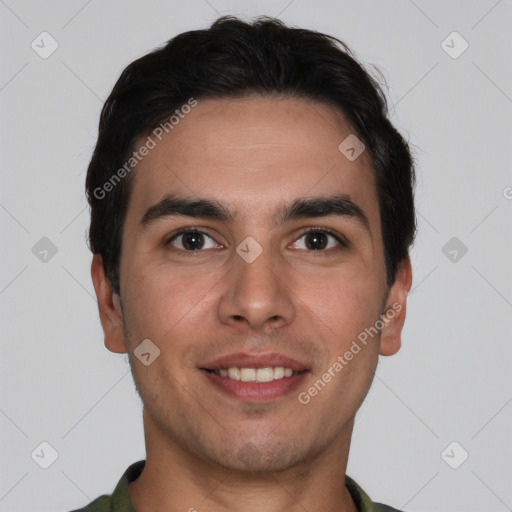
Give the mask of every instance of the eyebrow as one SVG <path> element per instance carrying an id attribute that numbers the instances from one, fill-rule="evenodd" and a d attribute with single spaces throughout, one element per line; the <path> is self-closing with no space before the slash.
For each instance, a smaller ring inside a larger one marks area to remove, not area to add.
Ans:
<path id="1" fill-rule="evenodd" d="M 305 197 L 297 198 L 290 204 L 281 205 L 273 217 L 273 227 L 293 220 L 331 216 L 336 216 L 354 220 L 367 230 L 371 236 L 370 224 L 367 217 L 361 208 L 351 200 L 347 194 L 323 197 Z M 169 194 L 159 202 L 148 208 L 140 222 L 139 227 L 143 229 L 157 220 L 177 216 L 183 216 L 215 220 L 227 223 L 231 223 L 238 217 L 237 212 L 215 200 L 206 198 L 192 199 Z"/>

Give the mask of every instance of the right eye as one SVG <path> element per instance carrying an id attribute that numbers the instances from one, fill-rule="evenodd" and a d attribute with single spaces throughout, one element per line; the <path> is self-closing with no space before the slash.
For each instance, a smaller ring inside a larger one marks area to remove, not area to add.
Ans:
<path id="1" fill-rule="evenodd" d="M 178 250 L 187 252 L 196 251 L 203 249 L 208 249 L 222 247 L 219 243 L 218 245 L 213 238 L 205 233 L 196 229 L 184 228 L 174 235 L 168 240 L 165 243 L 166 246 L 171 245 Z"/>

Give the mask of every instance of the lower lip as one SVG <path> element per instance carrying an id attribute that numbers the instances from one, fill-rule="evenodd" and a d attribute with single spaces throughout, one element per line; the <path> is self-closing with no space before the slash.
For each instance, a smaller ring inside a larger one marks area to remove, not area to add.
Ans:
<path id="1" fill-rule="evenodd" d="M 298 374 L 267 382 L 260 383 L 256 382 L 245 382 L 224 377 L 208 371 L 201 369 L 201 372 L 217 387 L 228 394 L 236 398 L 253 402 L 262 402 L 278 398 L 290 393 L 297 388 L 306 377 L 309 371 L 305 371 Z"/>

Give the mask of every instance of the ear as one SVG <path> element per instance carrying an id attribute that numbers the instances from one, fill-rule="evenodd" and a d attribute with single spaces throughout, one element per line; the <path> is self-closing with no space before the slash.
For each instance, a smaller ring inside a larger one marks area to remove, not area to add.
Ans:
<path id="1" fill-rule="evenodd" d="M 114 292 L 110 282 L 105 273 L 101 255 L 95 254 L 92 261 L 91 268 L 91 274 L 97 298 L 99 311 L 100 319 L 104 333 L 104 343 L 108 350 L 117 353 L 127 353 L 126 343 L 124 335 L 122 310 L 118 295 Z"/>
<path id="2" fill-rule="evenodd" d="M 411 287 L 412 281 L 412 270 L 409 254 L 399 264 L 397 271 L 395 282 L 390 287 L 386 301 L 386 306 L 383 315 L 384 326 L 381 333 L 380 355 L 388 356 L 397 353 L 401 346 L 401 332 L 404 324 L 406 313 L 406 305 L 407 295 Z"/>

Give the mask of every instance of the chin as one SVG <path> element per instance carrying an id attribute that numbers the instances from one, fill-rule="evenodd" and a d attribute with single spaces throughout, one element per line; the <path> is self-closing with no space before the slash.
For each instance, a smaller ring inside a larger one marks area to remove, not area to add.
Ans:
<path id="1" fill-rule="evenodd" d="M 210 460 L 228 470 L 235 471 L 239 473 L 273 473 L 285 471 L 301 464 L 314 456 L 313 450 L 300 450 L 295 443 L 289 441 L 284 443 L 272 444 L 267 442 L 247 441 L 238 448 L 232 447 L 222 453 L 211 454 Z"/>

